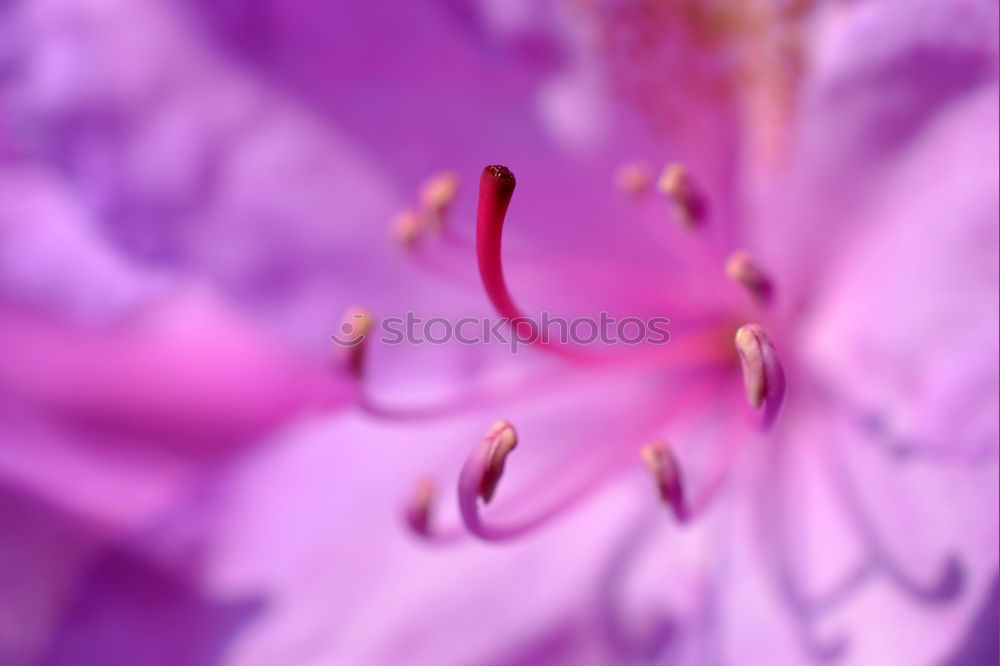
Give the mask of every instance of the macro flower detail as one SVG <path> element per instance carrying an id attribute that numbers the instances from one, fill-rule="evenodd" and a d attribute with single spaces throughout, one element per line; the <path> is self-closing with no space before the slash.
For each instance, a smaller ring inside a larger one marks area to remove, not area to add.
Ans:
<path id="1" fill-rule="evenodd" d="M 691 489 L 684 480 L 683 467 L 672 446 L 658 440 L 641 447 L 639 456 L 651 475 L 659 497 L 680 525 L 703 517 L 723 489 L 744 440 L 757 438 L 750 428 L 770 431 L 777 418 L 786 394 L 786 376 L 776 348 L 761 325 L 753 323 L 735 327 L 740 316 L 755 316 L 781 328 L 774 314 L 774 283 L 745 250 L 702 249 L 708 260 L 702 268 L 722 271 L 744 296 L 737 307 L 700 319 L 702 325 L 672 339 L 666 350 L 609 353 L 553 342 L 541 333 L 536 323 L 524 314 L 507 287 L 501 256 L 502 232 L 517 180 L 507 167 L 494 165 L 484 168 L 480 181 L 475 251 L 481 281 L 491 303 L 513 331 L 527 343 L 565 363 L 599 371 L 602 366 L 635 363 L 654 368 L 662 361 L 666 373 L 676 364 L 686 371 L 685 380 L 696 386 L 699 374 L 711 378 L 708 390 L 665 411 L 665 428 L 686 410 L 701 411 L 710 402 L 722 403 L 729 412 L 710 471 L 701 473 L 700 485 Z M 481 513 L 478 499 L 488 505 L 493 499 L 509 456 L 519 441 L 512 424 L 501 420 L 492 426 L 470 453 L 458 478 L 458 501 L 463 527 L 472 535 L 491 542 L 521 537 L 568 512 L 615 475 L 605 471 L 519 522 L 492 525 Z M 864 508 L 848 492 L 842 499 L 849 508 L 853 528 L 869 546 L 868 561 L 858 571 L 878 571 L 903 593 L 930 603 L 947 603 L 961 593 L 963 572 L 954 559 L 946 559 L 933 581 L 915 581 L 888 555 Z M 832 610 L 863 590 L 870 576 L 849 571 L 829 596 L 810 599 L 785 573 L 772 573 L 790 611 L 798 616 L 803 644 L 810 655 L 823 660 L 838 658 L 847 651 L 848 641 L 844 636 L 830 643 L 813 638 L 810 626 L 821 618 L 819 610 L 803 612 L 807 608 Z M 436 482 L 421 478 L 405 510 L 406 521 L 417 536 L 436 544 L 455 544 L 463 541 L 460 528 L 432 527 Z M 694 195 L 683 167 L 675 164 L 668 167 L 660 190 L 666 194 L 680 223 L 694 233 L 707 222 L 704 194 Z M 732 386 L 739 365 L 748 413 L 732 397 Z M 729 330 L 732 352 L 720 351 Z M 608 442 L 604 446 L 627 447 L 627 442 Z M 422 415 L 433 418 L 433 407 Z"/>
<path id="2" fill-rule="evenodd" d="M 995 0 L 435 0 L 78 1 L 14 0 L 0 8 L 0 388 L 0 662 L 5 666 L 977 666 L 997 663 L 1000 589 L 1000 195 L 1000 43 Z"/>

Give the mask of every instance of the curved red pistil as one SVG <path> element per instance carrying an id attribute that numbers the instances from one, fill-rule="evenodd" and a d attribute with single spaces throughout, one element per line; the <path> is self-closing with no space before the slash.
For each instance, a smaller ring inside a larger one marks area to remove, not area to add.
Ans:
<path id="1" fill-rule="evenodd" d="M 479 271 L 486 292 L 497 311 L 515 326 L 518 334 L 527 342 L 534 342 L 539 336 L 534 324 L 523 315 L 510 294 L 504 277 L 501 256 L 502 231 L 506 213 L 516 185 L 516 177 L 506 166 L 492 165 L 484 168 L 480 181 L 476 236 L 476 249 Z"/>
<path id="2" fill-rule="evenodd" d="M 523 314 L 511 295 L 504 276 L 501 253 L 503 225 L 516 184 L 515 176 L 506 166 L 492 165 L 485 167 L 481 174 L 477 218 L 476 241 L 477 262 L 482 282 L 489 299 L 499 314 L 505 318 L 523 343 L 535 344 L 549 352 L 578 363 L 619 365 L 629 362 L 681 365 L 724 365 L 730 363 L 730 352 L 719 347 L 717 327 L 710 326 L 703 330 L 687 332 L 682 340 L 672 340 L 669 349 L 648 348 L 643 351 L 612 354 L 588 353 L 575 344 L 558 343 L 540 334 L 536 323 Z"/>

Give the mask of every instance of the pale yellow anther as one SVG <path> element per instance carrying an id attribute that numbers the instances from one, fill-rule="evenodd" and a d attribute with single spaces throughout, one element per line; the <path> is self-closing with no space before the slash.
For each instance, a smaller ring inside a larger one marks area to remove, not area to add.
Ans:
<path id="1" fill-rule="evenodd" d="M 420 194 L 420 208 L 427 220 L 428 226 L 435 228 L 440 227 L 449 208 L 457 195 L 459 184 L 458 176 L 452 172 L 441 172 L 428 179 L 422 188 Z"/>
<path id="2" fill-rule="evenodd" d="M 759 408 L 763 403 L 766 393 L 767 387 L 762 346 L 764 343 L 763 332 L 757 324 L 748 324 L 737 330 L 735 337 L 735 344 L 741 363 L 745 388 L 748 401 L 752 407 Z"/>
<path id="3" fill-rule="evenodd" d="M 700 222 L 703 215 L 703 204 L 691 184 L 687 171 L 684 166 L 679 163 L 671 163 L 665 168 L 657 182 L 657 189 L 672 201 L 675 213 L 682 225 L 688 228 L 693 228 Z"/>
<path id="4" fill-rule="evenodd" d="M 425 511 L 430 507 L 433 502 L 436 492 L 436 485 L 429 477 L 424 477 L 419 479 L 414 490 L 412 501 L 413 505 L 420 508 Z"/>
<path id="5" fill-rule="evenodd" d="M 616 173 L 616 182 L 618 189 L 627 194 L 633 196 L 641 194 L 647 191 L 651 185 L 653 179 L 651 169 L 645 162 L 629 162 L 621 166 Z"/>
<path id="6" fill-rule="evenodd" d="M 406 507 L 405 517 L 413 530 L 419 534 L 427 536 L 430 532 L 431 515 L 434 501 L 437 494 L 437 487 L 433 480 L 424 476 L 417 481 Z"/>
<path id="7" fill-rule="evenodd" d="M 493 424 L 485 434 L 484 439 L 490 440 L 490 446 L 483 476 L 479 485 L 479 493 L 483 500 L 488 503 L 491 501 L 504 469 L 506 458 L 516 446 L 518 442 L 516 431 L 508 421 L 500 420 Z"/>
<path id="8" fill-rule="evenodd" d="M 350 335 L 357 338 L 368 335 L 373 325 L 373 317 L 370 311 L 360 306 L 353 306 L 346 312 L 342 321 L 342 325 L 341 329 L 346 335 Z"/>
<path id="9" fill-rule="evenodd" d="M 770 299 L 772 291 L 772 286 L 769 278 L 756 264 L 745 250 L 735 250 L 727 259 L 725 265 L 725 272 L 728 277 L 748 290 L 753 297 L 760 303 L 767 303 Z"/>
<path id="10" fill-rule="evenodd" d="M 486 438 L 495 438 L 490 454 L 491 462 L 501 462 L 517 444 L 517 435 L 513 426 L 507 421 L 503 420 L 499 420 L 492 425 L 485 435 Z"/>
<path id="11" fill-rule="evenodd" d="M 651 474 L 661 494 L 671 485 L 671 481 L 676 479 L 676 469 L 667 445 L 664 441 L 657 440 L 649 443 L 641 448 L 640 455 L 642 461 Z"/>
<path id="12" fill-rule="evenodd" d="M 392 226 L 392 233 L 396 240 L 400 242 L 404 247 L 410 247 L 417 239 L 423 231 L 421 219 L 414 211 L 407 210 L 400 213 L 393 219 Z"/>
<path id="13" fill-rule="evenodd" d="M 682 197 L 688 190 L 686 169 L 679 163 L 671 163 L 666 166 L 657 183 L 658 190 L 662 193 L 675 198 Z"/>
<path id="14" fill-rule="evenodd" d="M 425 206 L 441 207 L 446 206 L 452 203 L 457 193 L 459 182 L 457 174 L 450 172 L 442 172 L 430 178 L 424 185 L 421 191 L 421 203 Z"/>
<path id="15" fill-rule="evenodd" d="M 686 513 L 680 470 L 669 445 L 660 439 L 647 444 L 641 448 L 640 453 L 641 460 L 650 473 L 656 486 L 660 499 L 671 507 L 678 518 L 683 520 Z"/>
<path id="16" fill-rule="evenodd" d="M 357 378 L 361 378 L 364 367 L 365 349 L 364 343 L 374 324 L 374 319 L 369 310 L 359 306 L 355 306 L 348 309 L 341 321 L 337 331 L 331 337 L 337 348 L 335 356 L 348 372 Z"/>

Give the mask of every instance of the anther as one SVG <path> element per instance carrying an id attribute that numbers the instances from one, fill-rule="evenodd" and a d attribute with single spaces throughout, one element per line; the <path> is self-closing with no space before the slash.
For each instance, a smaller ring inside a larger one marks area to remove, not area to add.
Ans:
<path id="1" fill-rule="evenodd" d="M 392 226 L 392 231 L 393 237 L 405 247 L 410 248 L 423 232 L 423 226 L 420 218 L 413 210 L 407 210 L 400 213 L 393 219 Z"/>
<path id="2" fill-rule="evenodd" d="M 420 194 L 420 207 L 429 228 L 438 229 L 442 227 L 445 217 L 457 194 L 459 182 L 456 174 L 452 172 L 442 172 L 429 179 L 422 188 Z"/>
<path id="3" fill-rule="evenodd" d="M 760 326 L 756 324 L 748 324 L 741 327 L 735 334 L 735 344 L 741 363 L 747 399 L 751 406 L 758 409 L 766 405 L 764 420 L 765 427 L 772 423 L 783 400 L 785 389 L 785 379 L 783 370 L 774 347 Z"/>
<path id="4" fill-rule="evenodd" d="M 657 183 L 658 190 L 671 199 L 676 216 L 682 225 L 687 228 L 693 228 L 699 225 L 704 221 L 707 211 L 705 201 L 691 181 L 686 169 L 680 163 L 672 163 L 665 168 Z"/>
<path id="5" fill-rule="evenodd" d="M 637 196 L 646 192 L 649 188 L 652 182 L 652 175 L 649 166 L 642 162 L 629 162 L 621 166 L 616 173 L 616 183 L 618 188 L 623 192 L 631 196 Z"/>
<path id="6" fill-rule="evenodd" d="M 645 445 L 640 451 L 641 459 L 651 474 L 656 485 L 661 500 L 671 508 L 676 518 L 681 521 L 687 520 L 687 512 L 679 466 L 668 445 L 660 439 Z"/>
<path id="7" fill-rule="evenodd" d="M 497 525 L 486 522 L 481 514 L 481 504 L 490 503 L 504 470 L 506 458 L 518 443 L 516 432 L 508 421 L 498 421 L 487 432 L 467 457 L 460 473 L 457 486 L 459 511 L 465 528 L 474 535 L 485 540 L 500 541 L 528 534 L 577 506 L 582 498 L 600 487 L 600 483 L 610 475 L 606 465 L 590 465 L 593 474 L 586 476 L 571 490 L 544 506 L 538 507 L 528 515 L 512 523 Z M 560 465 L 557 474 L 565 474 L 565 465 Z"/>
<path id="8" fill-rule="evenodd" d="M 759 304 L 764 305 L 770 302 L 773 294 L 773 286 L 771 280 L 757 265 L 745 250 L 735 250 L 727 259 L 725 265 L 725 272 L 728 277 L 745 288 Z"/>
<path id="9" fill-rule="evenodd" d="M 369 311 L 356 305 L 346 312 L 336 333 L 331 336 L 334 342 L 338 345 L 340 358 L 345 369 L 354 377 L 360 378 L 364 369 L 366 339 L 373 325 L 373 317 Z"/>
<path id="10" fill-rule="evenodd" d="M 484 435 L 484 442 L 488 441 L 488 449 L 481 479 L 478 488 L 478 493 L 485 503 L 489 503 L 493 497 L 503 472 L 507 456 L 517 445 L 517 437 L 515 429 L 509 422 L 501 420 L 496 422 Z"/>
<path id="11" fill-rule="evenodd" d="M 426 477 L 419 479 L 407 503 L 404 516 L 407 523 L 414 532 L 422 536 L 427 537 L 431 535 L 431 512 L 437 492 L 436 484 L 430 479 Z"/>

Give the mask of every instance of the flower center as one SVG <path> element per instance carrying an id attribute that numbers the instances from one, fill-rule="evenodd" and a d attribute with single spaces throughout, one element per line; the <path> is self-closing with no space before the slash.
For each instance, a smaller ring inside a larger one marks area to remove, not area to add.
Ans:
<path id="1" fill-rule="evenodd" d="M 738 415 L 742 410 L 728 408 L 734 392 L 723 389 L 724 385 L 738 380 L 740 366 L 746 397 L 759 427 L 769 428 L 776 418 L 784 396 L 786 379 L 775 348 L 760 324 L 745 324 L 735 315 L 718 315 L 718 304 L 705 323 L 688 323 L 662 347 L 647 346 L 612 352 L 587 349 L 582 344 L 548 338 L 518 305 L 507 285 L 502 256 L 503 229 L 516 186 L 516 176 L 505 166 L 489 165 L 480 174 L 474 250 L 481 282 L 490 303 L 522 342 L 577 366 L 674 370 L 684 369 L 692 386 L 663 410 L 662 419 L 668 428 L 681 413 L 702 412 L 707 405 L 724 399 L 726 410 Z M 618 472 L 621 463 L 620 446 L 608 447 L 615 454 L 609 463 L 596 465 L 592 474 L 584 473 L 575 489 L 546 507 L 533 507 L 528 519 L 499 526 L 491 524 L 479 511 L 495 497 L 508 459 L 518 440 L 513 424 L 499 420 L 470 453 L 457 482 L 461 520 L 468 533 L 489 540 L 508 539 L 527 533 L 579 504 L 578 500 Z M 772 305 L 775 289 L 765 271 L 745 251 L 735 251 L 726 258 L 716 255 L 700 232 L 711 222 L 708 198 L 682 164 L 670 164 L 657 181 L 657 189 L 668 201 L 679 224 L 693 233 L 692 241 L 705 260 L 700 266 L 714 267 L 740 288 L 735 291 L 759 314 Z M 710 506 L 727 477 L 744 434 L 743 419 L 726 417 L 716 458 L 695 488 L 686 487 L 685 448 L 658 440 L 639 449 L 639 457 L 652 475 L 659 496 L 680 524 L 697 519 Z M 417 237 L 435 231 L 464 253 L 472 250 L 458 237 L 450 236 L 445 217 L 459 186 L 453 174 L 446 174 L 434 178 L 423 188 L 417 209 L 401 217 L 396 228 L 397 237 L 416 253 Z M 403 513 L 413 532 L 438 543 L 461 539 L 463 531 L 432 528 L 431 514 L 436 493 L 433 481 L 425 479 L 418 484 Z M 454 414 L 470 407 L 484 407 L 482 397 L 467 393 L 453 402 L 421 408 L 398 408 L 381 406 L 362 389 L 361 407 L 379 418 L 415 419 Z M 363 339 L 348 349 L 342 362 L 349 373 L 363 382 L 367 343 Z M 371 314 L 357 308 L 348 313 L 343 331 L 357 337 L 372 326 Z M 499 394 L 486 392 L 485 403 L 505 405 Z M 639 197 L 643 188 L 627 182 L 626 193 Z M 517 389 L 518 398 L 531 391 L 531 387 Z M 735 313 L 747 310 L 736 306 L 728 309 Z"/>

